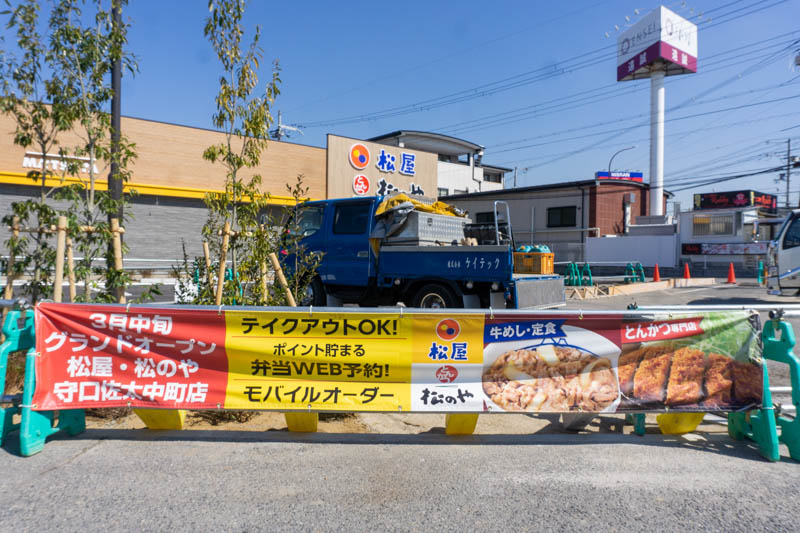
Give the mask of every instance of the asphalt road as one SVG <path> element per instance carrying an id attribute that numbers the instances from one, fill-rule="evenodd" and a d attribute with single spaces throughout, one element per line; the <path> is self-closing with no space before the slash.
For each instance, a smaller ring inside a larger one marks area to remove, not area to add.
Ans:
<path id="1" fill-rule="evenodd" d="M 348 434 L 338 433 L 294 434 L 279 430 L 261 432 L 193 430 L 175 432 L 117 429 L 91 429 L 77 437 L 56 437 L 36 457 L 20 458 L 13 438 L 0 450 L 0 499 L 0 531 L 193 531 L 214 529 L 228 531 L 327 531 L 348 530 L 449 531 L 610 530 L 643 531 L 701 530 L 716 531 L 796 531 L 798 527 L 800 464 L 784 456 L 778 464 L 764 461 L 751 443 L 732 441 L 720 424 L 706 424 L 696 433 L 679 437 L 660 435 L 655 428 L 642 438 L 621 430 L 620 416 L 602 417 L 599 428 L 573 435 L 548 426 L 527 434 L 516 431 L 531 419 L 518 415 L 483 415 L 478 425 L 483 434 L 466 437 L 447 437 L 440 425 L 417 433 Z M 793 304 L 794 298 L 767 297 L 758 286 L 671 290 L 635 298 L 639 304 L 722 303 L 757 300 Z M 572 309 L 623 309 L 631 297 L 569 303 Z"/>

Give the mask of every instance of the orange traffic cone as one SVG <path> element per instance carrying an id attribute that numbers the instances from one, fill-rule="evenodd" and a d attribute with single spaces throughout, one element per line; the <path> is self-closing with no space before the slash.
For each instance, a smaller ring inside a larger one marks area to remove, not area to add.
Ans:
<path id="1" fill-rule="evenodd" d="M 684 263 L 684 269 L 683 278 L 685 279 L 689 279 L 691 278 L 690 274 L 689 267 L 688 263 Z"/>
<path id="2" fill-rule="evenodd" d="M 652 282 L 660 282 L 661 280 L 658 264 L 656 262 L 654 269 L 653 278 Z"/>
<path id="3" fill-rule="evenodd" d="M 729 265 L 728 275 L 727 282 L 729 284 L 734 284 L 738 283 L 736 281 L 734 267 L 732 261 Z"/>

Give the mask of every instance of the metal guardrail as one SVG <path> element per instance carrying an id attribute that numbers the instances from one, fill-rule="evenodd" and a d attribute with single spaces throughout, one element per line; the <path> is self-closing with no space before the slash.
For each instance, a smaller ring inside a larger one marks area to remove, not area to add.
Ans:
<path id="1" fill-rule="evenodd" d="M 24 309 L 29 309 L 33 307 L 23 298 L 18 298 L 16 299 L 0 299 L 0 309 L 9 309 L 13 308 Z"/>
<path id="2" fill-rule="evenodd" d="M 639 306 L 631 303 L 628 310 L 688 310 L 692 311 L 705 310 L 744 310 L 771 311 L 777 313 L 782 312 L 781 316 L 800 317 L 800 304 L 779 305 L 777 304 L 724 304 L 716 305 L 674 305 L 652 306 Z M 778 318 L 777 314 L 776 316 L 770 318 Z"/>
<path id="3" fill-rule="evenodd" d="M 577 309 L 552 311 L 538 310 L 494 308 L 422 309 L 397 306 L 371 307 L 326 307 L 306 306 L 302 307 L 228 306 L 178 304 L 174 305 L 162 303 L 121 304 L 111 303 L 64 303 L 60 305 L 72 305 L 114 307 L 129 311 L 133 308 L 168 308 L 172 310 L 215 310 L 221 312 L 225 309 L 233 309 L 240 311 L 270 310 L 276 312 L 307 313 L 365 313 L 387 315 L 403 315 L 407 313 L 441 315 L 447 315 L 455 313 L 480 313 L 492 316 L 496 314 L 530 317 L 573 316 L 580 318 L 586 316 L 607 316 L 611 314 L 620 314 L 624 316 L 652 316 L 655 311 L 681 311 L 685 313 L 709 310 L 733 310 L 779 311 L 785 308 L 772 305 L 754 305 L 658 306 L 650 306 L 630 307 L 626 310 L 613 309 L 595 310 L 587 310 Z M 21 305 L 28 309 L 33 307 L 23 299 L 16 300 L 0 300 L 0 308 Z M 800 304 L 796 308 L 800 311 Z"/>

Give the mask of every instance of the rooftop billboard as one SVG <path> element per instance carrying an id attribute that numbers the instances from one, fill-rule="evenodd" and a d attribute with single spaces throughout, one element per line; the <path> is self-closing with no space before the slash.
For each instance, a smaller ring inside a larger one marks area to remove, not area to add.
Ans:
<path id="1" fill-rule="evenodd" d="M 651 65 L 659 60 L 666 64 L 666 75 L 693 73 L 697 71 L 697 26 L 663 6 L 660 6 L 646 15 L 638 22 L 618 37 L 617 81 L 624 81 L 649 77 Z"/>

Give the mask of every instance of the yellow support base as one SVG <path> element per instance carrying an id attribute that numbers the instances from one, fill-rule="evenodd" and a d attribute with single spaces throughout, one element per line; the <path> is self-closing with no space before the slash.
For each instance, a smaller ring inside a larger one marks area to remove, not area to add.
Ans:
<path id="1" fill-rule="evenodd" d="M 294 432 L 316 432 L 318 427 L 318 422 L 319 418 L 318 413 L 298 412 L 285 412 L 285 418 L 289 431 Z"/>
<path id="2" fill-rule="evenodd" d="M 445 433 L 448 435 L 472 435 L 476 427 L 479 415 L 470 413 L 471 414 L 447 414 L 445 424 Z"/>
<path id="3" fill-rule="evenodd" d="M 684 434 L 693 432 L 702 421 L 706 413 L 665 413 L 657 416 L 657 422 L 661 430 L 662 434 Z"/>
<path id="4" fill-rule="evenodd" d="M 155 430 L 179 430 L 183 429 L 186 415 L 186 410 L 156 409 L 133 409 L 136 414 L 146 425 L 148 429 Z"/>

